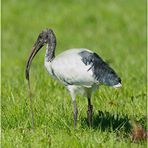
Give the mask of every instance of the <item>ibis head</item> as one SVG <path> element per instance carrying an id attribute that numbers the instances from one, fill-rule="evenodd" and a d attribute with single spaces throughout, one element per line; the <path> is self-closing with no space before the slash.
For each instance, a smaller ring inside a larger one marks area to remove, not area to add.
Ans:
<path id="1" fill-rule="evenodd" d="M 51 35 L 53 35 L 53 31 L 50 29 L 44 29 L 39 35 L 34 45 L 33 46 L 32 50 L 27 61 L 26 68 L 26 79 L 29 80 L 29 71 L 31 63 L 33 59 L 38 52 L 43 46 L 49 42 L 50 42 Z"/>

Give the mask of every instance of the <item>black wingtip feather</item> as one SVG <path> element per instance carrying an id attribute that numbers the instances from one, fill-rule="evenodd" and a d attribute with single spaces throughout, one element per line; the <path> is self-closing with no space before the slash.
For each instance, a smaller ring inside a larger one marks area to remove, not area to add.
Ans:
<path id="1" fill-rule="evenodd" d="M 105 62 L 103 60 L 100 56 L 95 53 L 92 53 L 87 51 L 83 51 L 78 54 L 82 57 L 83 64 L 84 63 L 86 65 L 90 65 L 92 66 L 88 69 L 91 70 L 92 70 L 94 78 L 101 83 L 111 86 L 115 85 L 122 82 L 121 81 L 121 80 L 113 69 Z"/>

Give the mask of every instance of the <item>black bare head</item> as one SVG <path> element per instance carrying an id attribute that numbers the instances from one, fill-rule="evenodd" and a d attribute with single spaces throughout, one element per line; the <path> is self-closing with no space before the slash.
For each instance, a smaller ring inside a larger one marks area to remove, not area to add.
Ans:
<path id="1" fill-rule="evenodd" d="M 29 80 L 29 71 L 31 63 L 33 59 L 38 52 L 44 45 L 48 43 L 50 46 L 51 42 L 55 42 L 53 43 L 56 44 L 56 40 L 54 32 L 53 33 L 52 29 L 44 29 L 39 35 L 34 45 L 27 61 L 26 67 L 26 71 L 25 76 L 26 74 L 26 79 Z"/>
<path id="2" fill-rule="evenodd" d="M 51 30 L 53 29 L 44 29 L 39 35 L 35 44 L 34 43 L 34 47 L 35 45 L 40 43 L 41 44 L 43 45 L 49 42 L 53 36 L 55 36 L 53 31 Z"/>

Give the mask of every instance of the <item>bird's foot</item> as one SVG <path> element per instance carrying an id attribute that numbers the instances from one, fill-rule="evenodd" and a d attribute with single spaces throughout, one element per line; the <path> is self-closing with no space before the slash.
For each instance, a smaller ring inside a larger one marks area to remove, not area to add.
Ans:
<path id="1" fill-rule="evenodd" d="M 87 117 L 89 126 L 92 127 L 92 119 L 93 109 L 93 105 L 88 105 Z"/>

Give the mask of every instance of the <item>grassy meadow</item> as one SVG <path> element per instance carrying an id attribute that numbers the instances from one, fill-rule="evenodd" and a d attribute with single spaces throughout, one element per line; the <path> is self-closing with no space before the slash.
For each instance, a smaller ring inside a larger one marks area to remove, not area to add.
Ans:
<path id="1" fill-rule="evenodd" d="M 7 148 L 40 148 L 44 147 L 61 148 L 93 148 L 142 148 L 146 147 L 146 141 L 131 141 L 130 137 L 134 122 L 138 122 L 146 130 L 146 121 L 147 117 L 146 112 L 146 37 L 146 1 L 132 0 L 92 0 L 75 0 L 71 1 L 65 0 L 46 0 L 42 1 L 38 0 L 2 0 L 2 42 L 1 87 L 1 128 L 2 134 L 1 138 L 2 147 Z M 44 67 L 44 61 L 45 47 L 39 52 L 32 63 L 30 75 L 31 83 L 31 88 L 33 100 L 33 106 L 35 122 L 35 127 L 33 131 L 31 124 L 27 83 L 24 73 L 26 61 L 33 45 L 36 40 L 38 35 L 44 28 L 52 28 L 56 34 L 57 42 L 56 54 L 73 47 L 82 47 L 90 49 L 97 53 L 115 69 L 121 78 L 123 86 L 119 91 L 107 86 L 101 86 L 93 95 L 92 102 L 94 107 L 93 122 L 93 127 L 89 128 L 86 120 L 87 100 L 80 95 L 77 96 L 78 113 L 77 130 L 73 129 L 73 108 L 70 96 L 66 89 L 59 82 L 52 79 L 48 74 Z"/>

